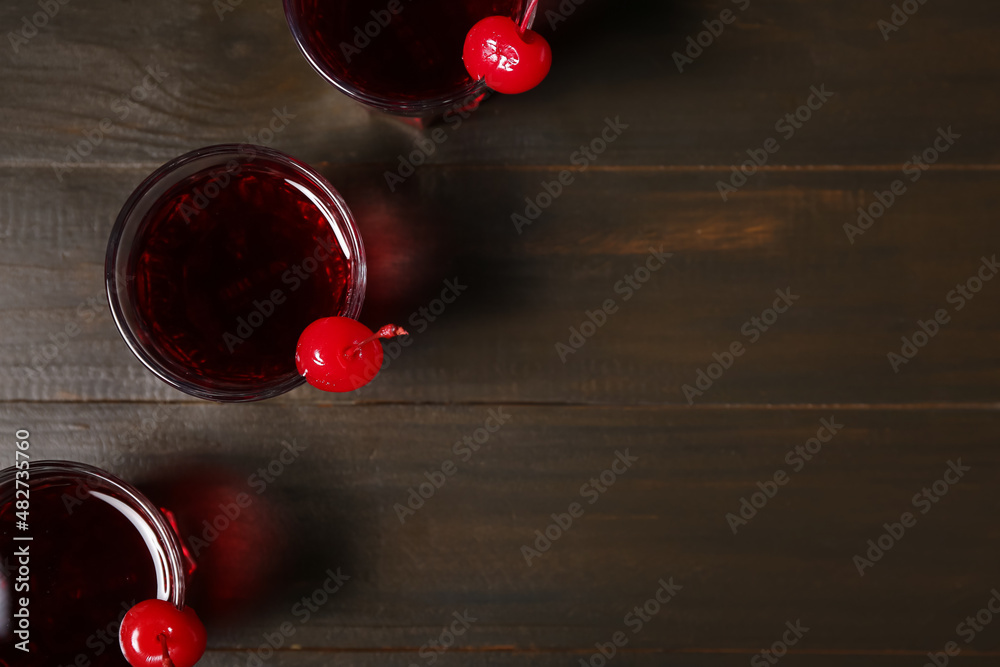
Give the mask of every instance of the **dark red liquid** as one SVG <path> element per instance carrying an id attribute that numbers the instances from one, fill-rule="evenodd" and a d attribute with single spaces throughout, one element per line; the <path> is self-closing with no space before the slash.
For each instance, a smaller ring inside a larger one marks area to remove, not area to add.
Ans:
<path id="1" fill-rule="evenodd" d="M 108 502 L 71 481 L 31 483 L 28 533 L 15 529 L 16 509 L 12 499 L 14 489 L 0 489 L 0 549 L 4 567 L 0 572 L 0 659 L 13 667 L 68 667 L 83 654 L 92 667 L 129 667 L 119 648 L 117 633 L 121 618 L 134 603 L 156 597 L 158 588 L 153 554 L 161 552 L 158 542 L 147 543 L 131 519 Z M 6 624 L 12 615 L 11 600 L 29 595 L 30 633 L 29 654 L 18 650 Z M 24 544 L 29 546 L 30 570 L 27 592 L 17 590 L 18 560 L 13 553 Z M 30 542 L 13 542 L 14 535 L 34 537 Z"/>
<path id="2" fill-rule="evenodd" d="M 337 238 L 331 205 L 313 183 L 289 166 L 259 155 L 255 158 L 238 157 L 239 167 L 205 169 L 172 185 L 148 213 L 133 245 L 135 254 L 129 272 L 135 277 L 131 305 L 141 322 L 136 334 L 169 371 L 202 387 L 232 391 L 276 384 L 297 377 L 294 358 L 298 336 L 315 319 L 345 313 L 352 265 Z"/>
<path id="3" fill-rule="evenodd" d="M 327 75 L 367 97 L 395 102 L 422 101 L 453 95 L 472 83 L 462 61 L 463 46 L 467 32 L 478 21 L 488 16 L 501 15 L 519 20 L 525 5 L 523 0 L 387 0 L 287 0 L 286 8 L 293 31 L 314 64 Z"/>

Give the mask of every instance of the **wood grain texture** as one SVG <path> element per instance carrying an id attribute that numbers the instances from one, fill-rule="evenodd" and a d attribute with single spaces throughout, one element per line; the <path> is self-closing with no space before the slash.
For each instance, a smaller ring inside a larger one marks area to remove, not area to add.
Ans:
<path id="1" fill-rule="evenodd" d="M 282 400 L 301 404 L 335 401 L 552 402 L 688 404 L 683 389 L 736 340 L 748 349 L 696 403 L 819 403 L 997 401 L 1000 280 L 989 282 L 960 310 L 946 297 L 1000 250 L 1000 235 L 992 217 L 1000 205 L 997 173 L 929 171 L 853 245 L 844 230 L 900 172 L 772 173 L 761 175 L 725 203 L 716 192 L 717 173 L 583 172 L 535 222 L 517 232 L 510 218 L 558 174 L 548 169 L 516 170 L 426 168 L 390 195 L 378 173 L 329 167 L 322 167 L 355 208 L 370 256 L 370 288 L 363 318 L 373 325 L 392 320 L 413 327 L 412 342 L 371 386 L 347 397 L 335 397 L 304 387 Z M 0 255 L 6 288 L 0 295 L 4 334 L 0 343 L 0 396 L 13 400 L 178 400 L 183 398 L 147 372 L 125 347 L 104 307 L 102 267 L 107 236 L 121 201 L 143 176 L 142 170 L 78 171 L 67 176 L 67 191 L 46 194 L 32 181 L 35 169 L 3 171 L 6 218 Z M 895 370 L 886 357 L 942 307 L 952 318 L 913 360 Z M 611 297 L 619 308 L 577 353 L 560 355 L 555 347 Z M 787 289 L 800 299 L 759 337 L 743 325 L 773 305 L 776 290 Z M 674 256 L 629 298 L 623 277 L 645 262 L 651 247 Z M 432 322 L 420 316 L 452 279 L 469 287 Z M 63 335 L 73 325 L 81 327 L 76 336 Z"/>
<path id="2" fill-rule="evenodd" d="M 421 132 L 363 109 L 325 84 L 299 56 L 276 0 L 245 0 L 220 20 L 210 0 L 72 0 L 16 53 L 6 34 L 39 8 L 35 0 L 13 0 L 0 9 L 0 433 L 30 428 L 35 456 L 88 462 L 119 474 L 174 511 L 189 542 L 239 493 L 252 489 L 254 503 L 200 552 L 193 602 L 210 623 L 209 667 L 241 665 L 285 622 L 295 634 L 266 664 L 276 666 L 430 667 L 421 649 L 465 609 L 478 620 L 433 665 L 577 665 L 625 625 L 625 616 L 669 578 L 684 587 L 613 660 L 615 666 L 744 666 L 798 618 L 811 630 L 781 664 L 917 666 L 957 637 L 956 625 L 982 608 L 999 581 L 997 527 L 1000 281 L 989 281 L 960 311 L 947 295 L 999 250 L 1000 168 L 999 5 L 981 0 L 929 1 L 886 41 L 877 26 L 893 6 L 856 0 L 755 0 L 680 74 L 671 56 L 734 3 L 727 0 L 588 0 L 553 31 L 544 17 L 559 1 L 542 0 L 539 28 L 554 44 L 556 64 L 545 85 L 528 95 L 494 98 L 455 128 L 406 182 L 390 192 L 384 174 L 414 149 Z M 265 143 L 316 165 L 346 197 L 366 238 L 370 279 L 364 321 L 411 323 L 451 279 L 469 286 L 366 389 L 342 398 L 303 388 L 268 403 L 236 406 L 199 403 L 159 382 L 127 350 L 107 313 L 102 269 L 108 234 L 122 202 L 151 169 L 200 145 L 249 140 Z M 956 460 L 972 468 L 864 577 L 851 561 Z M 530 567 L 520 551 L 625 449 L 639 459 Z M 903 165 L 949 127 L 961 137 L 871 228 L 851 243 L 844 229 L 902 174 Z M 885 356 L 943 307 L 952 320 L 896 374 Z M 725 517 L 780 469 L 792 476 L 735 536 Z M 554 348 L 610 297 L 620 309 L 564 364 Z M 781 148 L 726 202 L 717 184 L 771 136 Z M 510 219 L 566 168 L 575 181 L 520 234 Z M 403 524 L 396 507 L 448 459 L 458 471 Z M 691 406 L 683 390 L 736 340 L 747 349 Z M 784 458 L 832 417 L 845 428 L 797 473 Z M 305 623 L 292 609 L 337 567 L 352 577 Z M 1000 622 L 963 645 L 959 664 L 994 665 L 1000 655 Z M 627 302 L 614 286 L 660 246 L 673 256 Z M 787 288 L 801 298 L 754 342 L 740 330 Z M 608 117 L 629 126 L 584 172 L 572 155 L 598 136 Z M 452 448 L 501 409 L 512 418 L 466 462 Z M 788 139 L 774 125 L 808 100 L 813 85 L 835 93 Z M 258 495 L 250 480 L 280 454 L 286 441 L 305 449 Z M 290 120 L 273 138 L 259 136 L 278 111 Z"/>
<path id="3" fill-rule="evenodd" d="M 177 514 L 182 533 L 191 543 L 240 491 L 252 495 L 254 503 L 199 554 L 201 586 L 194 599 L 211 617 L 213 648 L 254 648 L 263 634 L 291 621 L 296 644 L 308 648 L 415 650 L 440 633 L 456 610 L 478 618 L 457 645 L 486 650 L 583 650 L 623 629 L 628 612 L 654 595 L 661 577 L 684 587 L 628 644 L 635 650 L 754 649 L 779 640 L 786 619 L 811 628 L 799 648 L 817 652 L 933 649 L 954 637 L 955 625 L 984 606 L 998 577 L 995 558 L 1000 532 L 984 515 L 996 505 L 1000 457 L 995 446 L 996 411 L 764 410 L 499 406 L 388 406 L 302 407 L 274 404 L 247 406 L 186 405 L 8 404 L 0 413 L 4 433 L 30 424 L 35 456 L 78 460 L 106 468 L 134 481 Z M 860 576 L 852 559 L 906 510 L 918 515 L 917 522 L 880 561 Z M 725 517 L 780 469 L 791 479 L 735 536 Z M 576 500 L 586 512 L 528 566 L 521 549 Z M 352 578 L 305 623 L 293 611 L 296 602 L 322 584 L 328 570 L 340 568 Z M 449 459 L 458 469 L 413 515 L 400 522 L 396 506 Z M 924 515 L 911 498 L 942 477 L 951 460 L 970 469 Z M 798 467 L 785 456 L 817 433 L 822 418 L 844 427 L 811 460 Z M 483 426 L 491 408 L 510 418 L 466 461 L 453 445 Z M 625 450 L 636 461 L 591 502 L 580 487 L 601 474 Z M 301 450 L 259 494 L 251 476 L 272 464 L 289 440 Z M 996 651 L 1000 634 L 993 627 L 968 648 Z"/>
<path id="4" fill-rule="evenodd" d="M 895 164 L 908 158 L 940 124 L 953 124 L 964 140 L 953 161 L 970 164 L 996 163 L 1000 144 L 993 112 L 1000 101 L 994 81 L 1000 13 L 987 2 L 964 0 L 927 6 L 886 43 L 876 25 L 892 8 L 860 0 L 755 2 L 681 74 L 670 57 L 734 3 L 721 1 L 589 0 L 553 32 L 544 19 L 539 28 L 553 39 L 558 57 L 546 86 L 528 95 L 494 100 L 443 144 L 432 159 L 434 163 L 564 164 L 580 144 L 590 141 L 606 116 L 621 116 L 632 128 L 604 163 L 626 165 L 726 165 L 745 159 L 744 151 L 775 135 L 774 122 L 807 101 L 811 86 L 825 84 L 837 95 L 774 157 L 776 164 Z M 267 125 L 276 106 L 297 116 L 273 144 L 308 161 L 395 163 L 397 154 L 412 149 L 413 133 L 370 115 L 322 81 L 298 53 L 276 1 L 246 0 L 221 20 L 210 2 L 196 0 L 156 3 L 111 1 L 78 3 L 73 0 L 17 54 L 5 42 L 0 50 L 0 156 L 6 164 L 47 166 L 66 160 L 68 150 L 106 117 L 115 126 L 85 160 L 88 164 L 159 163 L 198 146 L 244 140 Z M 166 77 L 123 118 L 114 103 L 143 81 L 148 65 L 163 71 Z M 0 8 L 0 25 L 16 26 L 37 4 L 20 0 Z M 560 4 L 546 0 L 543 10 Z"/>

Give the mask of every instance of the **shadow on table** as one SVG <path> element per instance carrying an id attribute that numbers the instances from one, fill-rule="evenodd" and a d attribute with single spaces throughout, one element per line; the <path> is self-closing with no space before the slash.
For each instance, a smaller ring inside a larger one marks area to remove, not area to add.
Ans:
<path id="1" fill-rule="evenodd" d="M 270 616 L 276 609 L 288 614 L 288 607 L 299 597 L 313 592 L 326 569 L 354 573 L 356 557 L 346 539 L 346 527 L 338 520 L 336 511 L 325 513 L 323 526 L 304 525 L 292 507 L 303 502 L 291 496 L 297 487 L 288 480 L 279 480 L 267 471 L 273 462 L 260 461 L 255 473 L 246 476 L 245 471 L 251 468 L 244 460 L 238 467 L 219 460 L 182 462 L 142 484 L 141 488 L 148 497 L 173 515 L 185 547 L 197 565 L 189 586 L 187 601 L 208 624 L 228 625 L 246 618 Z M 331 490 L 325 488 L 322 502 L 334 509 L 345 505 Z"/>

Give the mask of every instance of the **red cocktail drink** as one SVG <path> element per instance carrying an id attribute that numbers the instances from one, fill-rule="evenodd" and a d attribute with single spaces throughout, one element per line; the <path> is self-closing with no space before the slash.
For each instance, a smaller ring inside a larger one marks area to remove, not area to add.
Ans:
<path id="1" fill-rule="evenodd" d="M 292 32 L 303 54 L 321 75 L 354 99 L 391 113 L 402 115 L 430 115 L 473 101 L 485 92 L 484 85 L 470 77 L 462 62 L 463 46 L 468 30 L 481 19 L 494 15 L 507 16 L 519 23 L 525 22 L 525 0 L 462 0 L 455 2 L 440 0 L 285 0 L 285 13 Z"/>
<path id="2" fill-rule="evenodd" d="M 134 488 L 96 468 L 69 462 L 44 461 L 31 465 L 27 511 L 18 510 L 15 480 L 15 468 L 0 471 L 0 552 L 0 659 L 13 667 L 60 667 L 87 664 L 93 667 L 128 667 L 119 647 L 118 630 L 122 617 L 135 603 L 148 599 L 161 599 L 183 606 L 187 566 L 177 538 L 160 511 Z M 13 608 L 20 608 L 20 597 L 29 599 L 30 637 L 27 653 L 17 648 L 16 621 L 11 624 Z M 22 517 L 29 528 L 22 529 Z"/>
<path id="3" fill-rule="evenodd" d="M 365 287 L 364 251 L 350 212 L 338 194 L 312 169 L 281 153 L 260 147 L 215 146 L 184 155 L 158 170 L 137 189 L 121 212 L 107 252 L 107 284 L 112 310 L 125 340 L 140 359 L 160 377 L 177 388 L 203 398 L 228 401 L 255 400 L 279 394 L 303 383 L 293 363 L 299 334 L 315 319 L 335 315 L 358 316 Z"/>

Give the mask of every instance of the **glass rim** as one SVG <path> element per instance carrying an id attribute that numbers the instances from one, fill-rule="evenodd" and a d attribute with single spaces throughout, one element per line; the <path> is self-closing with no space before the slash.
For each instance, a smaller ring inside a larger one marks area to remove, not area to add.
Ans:
<path id="1" fill-rule="evenodd" d="M 219 156 L 264 156 L 291 168 L 314 184 L 332 203 L 341 220 L 345 238 L 356 261 L 351 262 L 351 272 L 345 311 L 340 315 L 355 319 L 359 316 L 364 302 L 367 280 L 367 264 L 363 242 L 352 213 L 341 195 L 318 171 L 286 153 L 258 145 L 244 143 L 240 144 L 218 144 L 193 150 L 170 160 L 153 171 L 131 193 L 119 213 L 110 235 L 105 260 L 105 287 L 113 319 L 120 334 L 132 352 L 146 368 L 167 384 L 189 395 L 218 402 L 246 402 L 269 399 L 288 392 L 304 384 L 305 378 L 297 374 L 278 383 L 260 385 L 254 388 L 225 389 L 209 388 L 180 376 L 147 350 L 129 325 L 120 295 L 126 289 L 124 275 L 119 276 L 120 245 L 128 227 L 144 222 L 135 218 L 135 211 L 140 201 L 162 177 L 197 160 Z"/>
<path id="2" fill-rule="evenodd" d="M 366 105 L 391 114 L 406 116 L 422 116 L 443 112 L 451 108 L 460 109 L 489 90 L 483 80 L 470 80 L 464 86 L 434 97 L 417 100 L 400 100 L 368 93 L 328 72 L 322 63 L 317 60 L 306 45 L 307 41 L 298 17 L 294 11 L 293 4 L 296 0 L 283 0 L 283 8 L 287 24 L 300 52 L 312 68 L 329 83 L 351 98 Z M 528 12 L 533 3 L 527 0 L 520 14 L 519 24 L 525 29 L 531 28 L 536 15 L 536 9 Z"/>
<path id="3" fill-rule="evenodd" d="M 168 588 L 170 602 L 180 609 L 185 606 L 186 586 L 186 562 L 179 538 L 161 510 L 135 487 L 106 471 L 91 465 L 72 461 L 47 459 L 34 462 L 29 467 L 29 485 L 37 479 L 62 480 L 78 480 L 82 478 L 95 479 L 114 490 L 128 500 L 131 507 L 139 511 L 142 518 L 153 530 L 166 558 L 165 584 Z M 10 484 L 19 470 L 13 466 L 0 471 L 0 487 Z"/>

